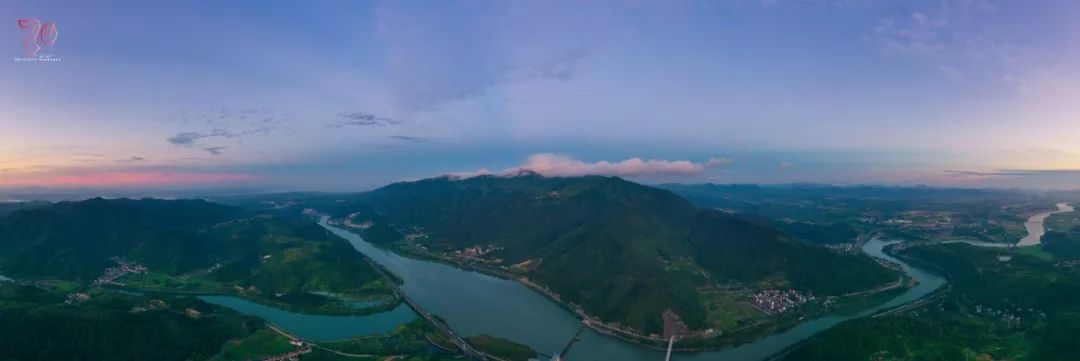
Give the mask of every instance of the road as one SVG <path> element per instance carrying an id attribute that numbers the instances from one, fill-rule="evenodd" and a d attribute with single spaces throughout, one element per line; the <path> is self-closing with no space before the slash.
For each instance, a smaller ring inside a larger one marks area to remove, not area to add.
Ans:
<path id="1" fill-rule="evenodd" d="M 674 335 L 670 337 L 665 358 L 665 361 L 670 361 L 673 347 L 676 337 Z"/>

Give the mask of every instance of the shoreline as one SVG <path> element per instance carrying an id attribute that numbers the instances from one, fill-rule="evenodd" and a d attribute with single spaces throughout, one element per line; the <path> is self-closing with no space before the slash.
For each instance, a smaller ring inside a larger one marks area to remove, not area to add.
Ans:
<path id="1" fill-rule="evenodd" d="M 942 244 L 962 243 L 978 247 L 987 248 L 995 248 L 1014 249 L 1028 247 L 1038 246 L 1042 245 L 1041 239 L 1046 233 L 1046 228 L 1045 221 L 1054 214 L 1071 212 L 1077 210 L 1067 202 L 1059 202 L 1055 204 L 1056 210 L 1037 213 L 1029 217 L 1024 224 L 1025 230 L 1029 233 L 1013 243 L 995 242 L 991 242 L 968 238 L 937 239 L 931 241 Z M 1038 237 L 1035 237 L 1035 233 L 1032 233 L 1032 229 L 1038 229 Z"/>
<path id="2" fill-rule="evenodd" d="M 404 257 L 444 264 L 464 270 L 477 272 L 489 276 L 518 283 L 538 293 L 562 308 L 570 312 L 586 326 L 599 334 L 652 350 L 666 352 L 668 340 L 660 337 L 655 338 L 632 331 L 612 326 L 606 323 L 563 300 L 558 294 L 548 290 L 542 285 L 532 281 L 527 277 L 490 267 L 463 262 L 417 248 L 409 242 L 404 242 L 405 248 L 371 244 L 374 246 L 385 249 Z M 903 287 L 904 281 L 893 281 L 870 289 L 837 296 L 846 299 L 857 299 L 871 296 Z M 736 339 L 729 343 L 714 347 L 672 348 L 673 352 L 688 353 L 719 351 L 732 348 L 747 343 L 742 339 Z M 770 333 L 757 336 L 749 342 L 775 334 L 799 325 L 799 322 L 778 322 Z M 328 220 L 328 224 L 342 227 L 342 229 L 361 237 L 362 235 L 339 220 Z M 805 315 L 796 319 L 801 322 L 811 316 Z M 828 312 L 812 316 L 817 317 L 827 316 Z"/>

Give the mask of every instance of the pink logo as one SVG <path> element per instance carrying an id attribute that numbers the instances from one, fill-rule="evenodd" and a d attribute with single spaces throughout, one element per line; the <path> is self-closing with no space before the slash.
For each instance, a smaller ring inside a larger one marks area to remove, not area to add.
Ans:
<path id="1" fill-rule="evenodd" d="M 17 21 L 19 28 L 27 31 L 24 41 L 25 56 L 29 58 L 37 57 L 38 52 L 44 47 L 49 47 L 55 43 L 58 37 L 58 30 L 55 22 L 44 23 L 36 17 L 21 19 Z"/>

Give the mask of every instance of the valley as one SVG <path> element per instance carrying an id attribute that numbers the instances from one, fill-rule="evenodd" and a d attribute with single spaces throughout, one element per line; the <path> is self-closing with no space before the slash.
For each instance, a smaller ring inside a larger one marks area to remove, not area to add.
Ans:
<path id="1" fill-rule="evenodd" d="M 156 312 L 180 298 L 205 305 L 179 313 L 199 319 L 208 312 L 226 320 L 259 317 L 277 330 L 255 323 L 229 338 L 239 342 L 222 352 L 233 355 L 271 350 L 297 350 L 301 359 L 332 359 L 347 354 L 433 354 L 420 346 L 459 350 L 446 335 L 462 335 L 464 342 L 517 356 L 559 354 L 570 359 L 597 360 L 614 355 L 626 360 L 656 360 L 674 336 L 677 360 L 760 360 L 787 348 L 786 357 L 800 357 L 848 324 L 910 316 L 941 304 L 957 289 L 923 267 L 940 271 L 940 260 L 912 251 L 938 241 L 914 236 L 900 247 L 881 239 L 906 231 L 852 223 L 859 252 L 795 239 L 772 229 L 768 219 L 738 212 L 702 209 L 669 192 L 606 177 L 554 178 L 526 176 L 464 180 L 439 178 L 393 185 L 362 194 L 265 196 L 220 200 L 233 206 L 183 201 L 94 200 L 16 211 L 2 223 L 2 249 L 43 259 L 35 264 L 4 262 L 3 272 L 16 277 L 9 285 L 63 294 L 67 307 L 94 308 L 100 300 L 129 298 L 147 303 L 130 309 Z M 37 253 L 43 243 L 62 250 L 83 247 L 76 236 L 38 233 L 44 224 L 69 224 L 106 215 L 85 228 L 99 239 L 106 239 L 116 256 L 50 267 L 58 253 Z M 1068 241 L 1052 239 L 1070 224 L 1071 211 L 1047 217 L 1048 257 L 1068 256 Z M 174 215 L 199 214 L 176 227 L 139 215 L 167 210 Z M 170 246 L 171 252 L 149 255 L 143 251 L 151 241 Z M 386 282 L 392 282 L 417 305 L 410 310 Z M 818 223 L 800 220 L 797 206 L 788 218 L 816 230 Z M 1034 254 L 1026 247 L 1008 251 L 1013 259 Z M 426 323 L 413 312 L 421 307 L 432 316 Z M 281 346 L 291 338 L 314 347 Z M 947 212 L 962 218 L 965 205 Z M 606 307 L 589 306 L 601 299 Z M 1006 193 L 1001 202 L 1016 201 Z M 374 267 L 391 276 L 385 280 Z M 397 348 L 398 341 L 414 346 Z M 92 263 L 96 273 L 84 271 Z"/>

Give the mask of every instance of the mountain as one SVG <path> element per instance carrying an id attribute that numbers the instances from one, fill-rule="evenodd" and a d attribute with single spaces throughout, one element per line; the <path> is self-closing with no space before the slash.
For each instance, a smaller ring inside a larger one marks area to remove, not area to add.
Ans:
<path id="1" fill-rule="evenodd" d="M 137 288 L 167 291 L 174 290 L 229 293 L 237 287 L 251 290 L 252 298 L 273 294 L 290 296 L 273 298 L 263 297 L 263 301 L 297 302 L 319 308 L 331 301 L 317 295 L 328 293 L 362 296 L 389 296 L 378 275 L 346 241 L 331 234 L 309 220 L 264 215 L 229 206 L 198 200 L 117 199 L 111 200 L 96 198 L 78 202 L 65 202 L 16 211 L 0 220 L 0 274 L 22 279 L 59 279 L 89 283 L 110 267 L 116 266 L 114 256 L 145 265 L 150 273 L 123 281 Z"/>
<path id="2" fill-rule="evenodd" d="M 80 202 L 63 202 L 48 206 L 16 211 L 0 221 L 0 255 L 6 255 L 4 271 L 12 275 L 35 276 L 49 276 L 67 279 L 92 279 L 113 264 L 108 257 L 142 254 L 141 260 L 174 272 L 181 272 L 209 264 L 208 239 L 196 233 L 195 228 L 208 226 L 241 216 L 243 210 L 199 201 L 130 200 L 126 199 L 110 200 L 96 198 Z"/>
<path id="3" fill-rule="evenodd" d="M 837 295 L 897 280 L 894 274 L 862 256 L 839 255 L 795 241 L 771 226 L 712 210 L 698 208 L 674 193 L 612 177 L 551 178 L 528 174 L 515 177 L 486 176 L 464 179 L 446 177 L 399 183 L 357 195 L 320 198 L 304 206 L 330 211 L 336 217 L 350 217 L 351 222 L 368 223 L 359 232 L 370 242 L 392 245 L 408 235 L 425 248 L 442 253 L 480 245 L 494 251 L 491 257 L 545 286 L 603 320 L 618 322 L 646 332 L 658 332 L 663 326 L 661 314 L 670 309 L 682 317 L 691 328 L 705 328 L 705 297 L 698 288 L 718 284 L 756 285 L 765 282 L 823 295 Z"/>

